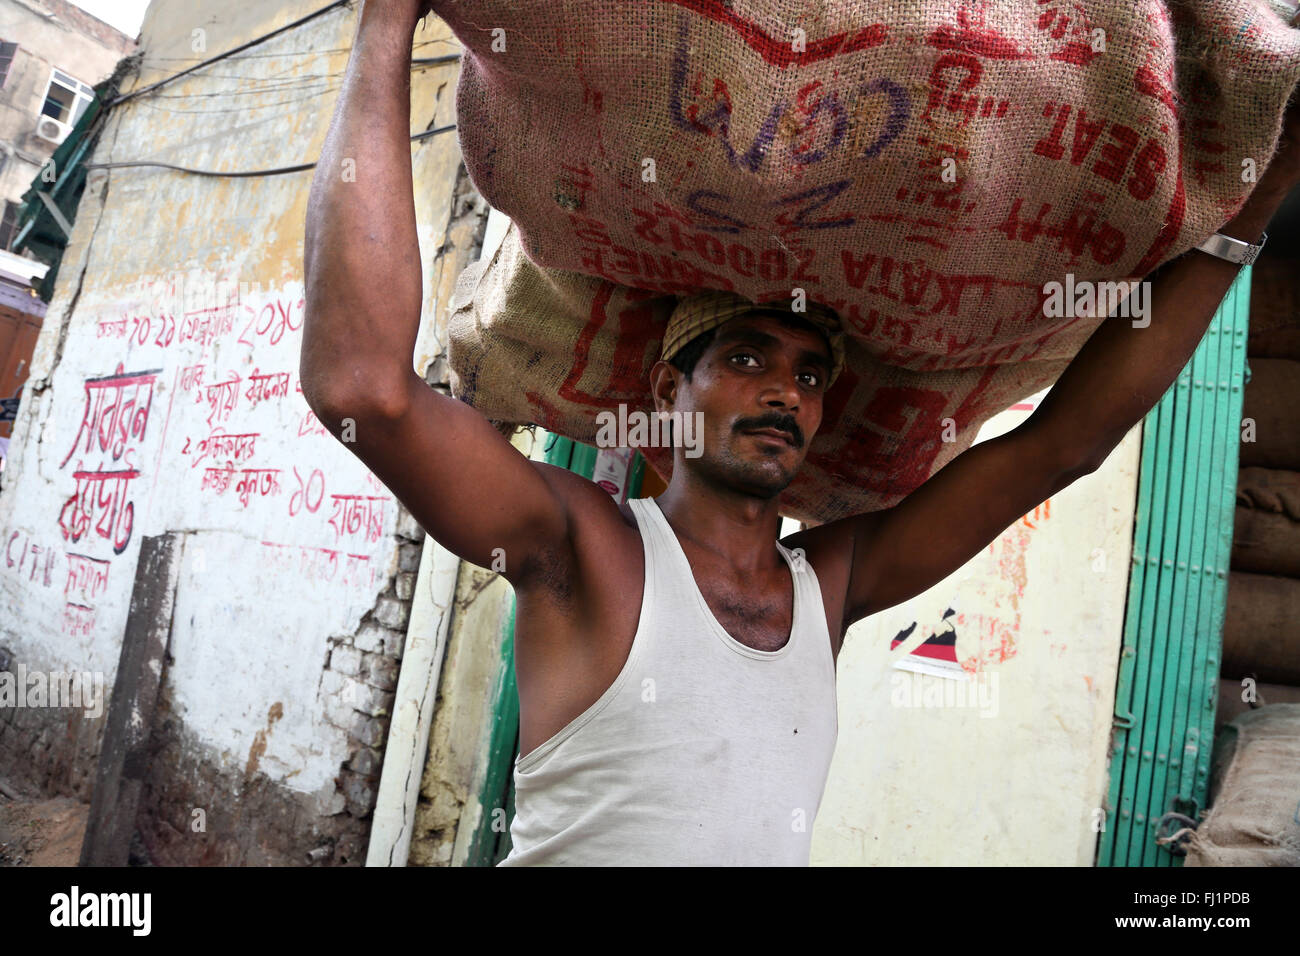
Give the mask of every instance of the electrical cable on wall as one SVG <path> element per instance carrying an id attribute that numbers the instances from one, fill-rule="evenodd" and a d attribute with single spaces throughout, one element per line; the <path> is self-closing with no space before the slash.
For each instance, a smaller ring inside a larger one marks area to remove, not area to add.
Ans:
<path id="1" fill-rule="evenodd" d="M 228 172 L 196 169 L 157 161 L 128 161 L 109 163 L 85 163 L 85 169 L 109 169 L 146 167 L 168 169 L 194 175 L 218 178 L 246 178 L 267 177 L 304 171 L 316 167 L 315 162 L 263 170 Z M 457 128 L 455 123 L 413 134 L 409 140 L 416 142 Z"/>
<path id="2" fill-rule="evenodd" d="M 278 57 L 292 54 L 249 54 L 245 57 L 235 57 L 240 53 L 309 22 L 331 11 L 351 4 L 352 0 L 337 0 L 310 14 L 215 56 L 211 57 L 137 90 L 116 97 L 106 105 L 111 108 L 151 92 L 205 67 L 230 58 Z M 412 64 L 430 64 L 460 60 L 459 53 L 440 57 L 412 59 Z M 446 43 L 451 41 L 439 38 L 415 43 L 415 49 L 434 43 Z M 350 48 L 336 48 L 331 50 L 311 51 L 318 54 L 350 52 Z M 173 58 L 157 58 L 161 60 Z"/>
<path id="3" fill-rule="evenodd" d="M 235 58 L 237 54 L 298 27 L 338 8 L 350 5 L 351 0 L 337 0 L 306 16 L 130 93 L 116 97 L 105 105 L 108 109 L 153 92 L 174 81 L 223 60 Z M 152 168 L 167 169 L 192 175 L 217 178 L 254 178 L 289 174 L 313 169 L 317 164 L 313 162 L 261 170 L 228 172 L 198 169 L 156 161 L 125 161 L 104 163 L 85 163 L 85 169 Z M 166 98 L 219 97 L 250 95 L 290 89 L 296 82 L 301 90 L 313 85 L 320 80 L 341 74 L 314 74 L 300 77 L 287 77 L 282 85 L 270 89 L 170 95 L 163 94 Z M 272 108 L 299 102 L 336 91 L 338 86 L 330 85 L 325 88 L 294 99 L 242 107 L 185 110 L 144 104 L 153 109 L 175 113 L 223 113 Z M 458 53 L 432 57 L 412 57 L 411 66 L 428 66 L 459 62 L 462 56 Z M 455 123 L 410 136 L 412 143 L 456 128 Z M 231 76 L 226 78 L 264 83 L 286 71 L 265 77 L 249 77 Z M 431 39 L 415 44 L 415 48 L 435 43 L 447 43 L 446 39 Z M 349 52 L 347 47 L 327 51 L 315 51 L 318 55 L 327 52 Z M 292 54 L 247 54 L 248 58 L 259 56 L 283 56 Z"/>
<path id="4" fill-rule="evenodd" d="M 218 62 L 298 27 L 336 9 L 349 5 L 352 0 L 335 0 L 335 1 L 301 18 L 238 46 L 130 93 L 118 96 L 107 105 L 111 108 L 157 89 L 182 77 L 213 63 Z"/>

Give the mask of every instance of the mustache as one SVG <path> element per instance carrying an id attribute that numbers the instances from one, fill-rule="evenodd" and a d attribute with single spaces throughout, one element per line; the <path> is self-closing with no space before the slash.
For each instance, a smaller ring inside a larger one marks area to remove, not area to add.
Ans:
<path id="1" fill-rule="evenodd" d="M 795 449 L 803 448 L 805 440 L 801 429 L 792 415 L 775 412 L 770 412 L 759 416 L 739 419 L 733 426 L 733 432 L 737 433 L 754 430 L 769 428 L 783 431 L 790 435 Z"/>

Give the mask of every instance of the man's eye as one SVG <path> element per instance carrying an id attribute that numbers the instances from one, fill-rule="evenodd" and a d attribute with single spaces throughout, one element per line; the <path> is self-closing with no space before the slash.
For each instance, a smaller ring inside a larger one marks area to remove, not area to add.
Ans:
<path id="1" fill-rule="evenodd" d="M 821 377 L 819 373 L 813 372 L 805 372 L 807 373 L 802 373 L 804 378 L 811 381 L 806 382 L 811 387 L 818 387 L 821 383 Z"/>
<path id="2" fill-rule="evenodd" d="M 757 356 L 752 353 L 741 352 L 733 354 L 730 358 L 730 361 L 734 362 L 738 359 L 750 359 L 757 363 Z"/>

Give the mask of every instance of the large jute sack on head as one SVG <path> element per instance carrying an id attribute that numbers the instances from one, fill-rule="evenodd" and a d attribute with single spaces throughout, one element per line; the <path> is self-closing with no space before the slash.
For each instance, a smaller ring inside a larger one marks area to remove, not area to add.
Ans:
<path id="1" fill-rule="evenodd" d="M 732 289 L 756 301 L 790 300 L 796 289 L 838 310 L 851 337 L 848 367 L 827 396 L 828 419 L 810 448 L 807 467 L 785 496 L 788 513 L 824 520 L 892 504 L 967 446 L 986 418 L 1054 381 L 1100 320 L 1087 309 L 1045 315 L 1045 283 L 1137 279 L 1210 235 L 1232 215 L 1275 150 L 1285 103 L 1300 77 L 1300 37 L 1265 0 L 1005 0 L 1001 2 L 866 0 L 821 3 L 663 0 L 611 4 L 594 0 L 467 0 L 434 5 L 466 47 L 457 95 L 459 139 L 474 186 L 520 230 L 467 276 L 449 332 L 455 393 L 493 419 L 538 423 L 583 441 L 593 440 L 597 412 L 624 404 L 650 408 L 647 380 L 672 296 L 702 288 Z M 666 472 L 669 457 L 651 449 L 651 464 Z"/>
<path id="2" fill-rule="evenodd" d="M 1215 740 L 1209 814 L 1188 840 L 1185 866 L 1300 866 L 1300 704 L 1277 703 L 1241 715 L 1223 728 Z"/>

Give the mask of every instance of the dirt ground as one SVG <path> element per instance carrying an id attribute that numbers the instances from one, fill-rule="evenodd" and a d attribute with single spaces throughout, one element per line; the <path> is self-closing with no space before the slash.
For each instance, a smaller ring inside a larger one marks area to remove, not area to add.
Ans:
<path id="1" fill-rule="evenodd" d="M 0 786 L 0 867 L 25 866 L 77 866 L 90 805 L 69 798 L 37 799 L 25 798 L 10 786 Z"/>

